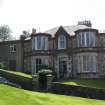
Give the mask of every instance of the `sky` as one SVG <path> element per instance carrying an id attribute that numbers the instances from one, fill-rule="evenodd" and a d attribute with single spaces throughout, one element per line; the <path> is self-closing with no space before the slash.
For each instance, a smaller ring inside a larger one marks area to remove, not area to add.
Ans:
<path id="1" fill-rule="evenodd" d="M 5 25 L 3 24 L 9 25 L 12 31 L 12 35 L 18 38 L 20 34 L 21 35 L 23 30 L 29 30 L 31 33 L 31 29 L 34 28 L 38 31 L 36 32 L 43 32 L 47 30 L 61 25 L 63 26 L 72 25 L 76 25 L 78 21 L 91 20 L 94 29 L 95 28 L 101 30 L 105 30 L 105 0 L 0 0 L 0 25 Z"/>

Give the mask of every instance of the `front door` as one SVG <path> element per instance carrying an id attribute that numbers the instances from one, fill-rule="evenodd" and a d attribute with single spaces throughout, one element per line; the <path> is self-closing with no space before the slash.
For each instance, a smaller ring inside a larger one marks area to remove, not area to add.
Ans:
<path id="1" fill-rule="evenodd" d="M 59 76 L 61 79 L 65 77 L 67 73 L 67 61 L 59 61 Z"/>

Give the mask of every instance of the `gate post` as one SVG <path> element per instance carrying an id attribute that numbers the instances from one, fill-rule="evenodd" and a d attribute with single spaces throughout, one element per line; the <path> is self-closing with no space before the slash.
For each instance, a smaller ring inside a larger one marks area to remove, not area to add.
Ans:
<path id="1" fill-rule="evenodd" d="M 50 90 L 51 88 L 52 83 L 53 79 L 53 75 L 52 74 L 48 74 L 47 76 L 46 74 L 47 80 L 47 89 L 45 90 Z"/>
<path id="2" fill-rule="evenodd" d="M 41 90 L 45 91 L 50 90 L 53 79 L 52 71 L 51 70 L 47 70 L 41 69 L 43 70 L 39 71 L 38 76 L 38 84 L 39 90 Z"/>
<path id="3" fill-rule="evenodd" d="M 32 90 L 38 90 L 38 77 L 39 79 L 38 75 L 33 75 L 32 80 Z"/>

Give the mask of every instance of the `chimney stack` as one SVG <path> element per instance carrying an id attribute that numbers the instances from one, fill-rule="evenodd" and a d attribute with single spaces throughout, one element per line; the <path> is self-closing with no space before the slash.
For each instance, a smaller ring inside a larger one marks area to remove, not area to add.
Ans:
<path id="1" fill-rule="evenodd" d="M 91 21 L 85 21 L 87 20 L 83 21 L 78 21 L 78 25 L 85 25 L 89 27 L 92 27 L 92 25 Z"/>
<path id="2" fill-rule="evenodd" d="M 36 29 L 33 28 L 32 31 L 32 35 L 35 35 L 36 33 Z"/>

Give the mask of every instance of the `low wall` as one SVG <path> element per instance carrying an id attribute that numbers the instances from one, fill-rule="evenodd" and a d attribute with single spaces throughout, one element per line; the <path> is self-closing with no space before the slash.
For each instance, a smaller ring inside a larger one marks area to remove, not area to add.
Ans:
<path id="1" fill-rule="evenodd" d="M 105 89 L 90 88 L 88 87 L 78 86 L 63 84 L 57 82 L 53 82 L 51 85 L 51 90 L 50 88 L 51 92 L 58 94 L 67 95 L 69 95 L 78 96 L 88 98 L 103 99 L 105 99 Z M 0 75 L 7 79 L 11 82 L 18 84 L 21 86 L 22 86 L 23 89 L 32 90 L 38 90 L 38 79 L 36 75 L 36 77 L 32 79 L 32 78 L 25 77 L 18 75 L 3 71 L 0 70 Z"/>
<path id="2" fill-rule="evenodd" d="M 11 82 L 18 84 L 24 89 L 32 90 L 32 78 L 30 78 L 18 75 L 11 73 L 3 71 L 0 70 L 0 75 L 7 79 Z"/>
<path id="3" fill-rule="evenodd" d="M 105 99 L 105 90 L 103 89 L 99 89 L 86 87 L 78 86 L 70 85 L 58 83 L 54 82 L 56 83 L 53 82 L 52 84 L 51 91 L 52 92 L 57 94 L 70 95 L 78 96 L 88 98 L 103 99 Z"/>

